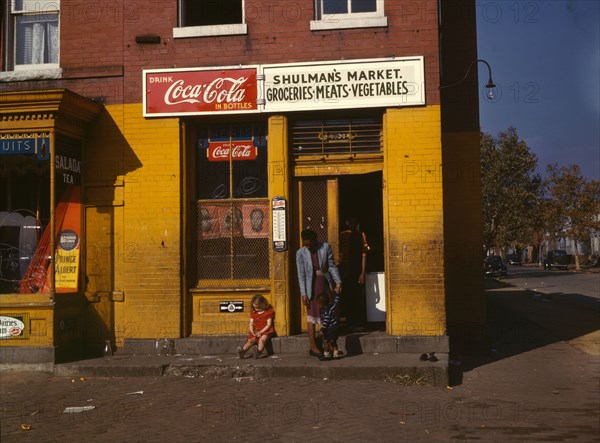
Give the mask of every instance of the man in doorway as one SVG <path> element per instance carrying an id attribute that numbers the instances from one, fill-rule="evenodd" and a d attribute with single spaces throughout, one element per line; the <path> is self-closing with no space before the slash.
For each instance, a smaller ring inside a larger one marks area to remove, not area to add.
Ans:
<path id="1" fill-rule="evenodd" d="M 365 288 L 366 264 L 367 252 L 370 250 L 365 233 L 360 230 L 358 218 L 350 217 L 345 222 L 346 229 L 340 233 L 339 237 L 340 259 L 340 272 L 342 280 L 343 294 L 343 311 L 346 315 L 348 320 L 348 325 L 352 330 L 360 332 L 365 330 L 367 321 L 366 316 L 366 301 Z"/>

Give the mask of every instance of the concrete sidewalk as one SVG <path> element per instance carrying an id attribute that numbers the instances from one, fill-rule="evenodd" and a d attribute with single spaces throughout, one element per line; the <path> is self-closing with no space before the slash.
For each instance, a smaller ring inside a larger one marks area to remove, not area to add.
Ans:
<path id="1" fill-rule="evenodd" d="M 219 377 L 236 378 L 245 377 L 262 378 L 303 376 L 318 378 L 373 380 L 395 379 L 407 385 L 444 387 L 449 383 L 448 370 L 448 337 L 392 337 L 376 331 L 341 336 L 339 342 L 342 354 L 339 360 L 323 361 L 308 355 L 308 339 L 306 335 L 274 338 L 268 348 L 269 352 L 255 360 L 253 350 L 247 352 L 247 358 L 238 359 L 236 348 L 245 341 L 242 336 L 197 337 L 169 340 L 167 352 L 173 355 L 156 355 L 156 344 L 162 352 L 163 340 L 127 340 L 123 350 L 109 359 L 99 358 L 55 365 L 54 374 L 62 376 L 85 377 L 162 376 Z M 436 361 L 421 361 L 420 355 L 434 352 Z"/>
<path id="2" fill-rule="evenodd" d="M 480 366 L 562 341 L 591 354 L 599 347 L 598 317 L 597 312 L 582 309 L 577 303 L 567 303 L 567 298 L 550 300 L 542 299 L 536 294 L 499 281 L 488 281 L 486 295 L 488 302 L 488 326 L 471 331 L 467 325 L 457 333 L 465 341 L 484 336 L 486 347 L 453 349 L 451 359 L 448 337 L 392 337 L 380 331 L 343 334 L 338 342 L 344 358 L 331 361 L 322 361 L 308 355 L 308 339 L 306 335 L 273 338 L 268 354 L 259 359 L 237 357 L 236 348 L 245 341 L 243 336 L 196 336 L 180 339 L 170 339 L 168 349 L 164 350 L 162 340 L 129 339 L 118 353 L 108 360 L 99 358 L 56 364 L 53 371 L 57 376 L 87 377 L 176 376 L 237 379 L 244 378 L 268 379 L 302 376 L 316 379 L 391 380 L 406 386 L 430 386 L 441 387 L 460 384 L 464 373 Z M 420 361 L 420 355 L 434 351 L 437 361 Z M 157 350 L 170 355 L 156 355 Z"/>
<path id="3" fill-rule="evenodd" d="M 298 377 L 302 376 L 321 379 L 393 380 L 408 386 L 430 386 L 443 387 L 448 385 L 448 356 L 440 354 L 437 362 L 419 361 L 420 354 L 375 354 L 344 356 L 338 360 L 322 361 L 315 357 L 293 354 L 271 355 L 260 359 L 248 358 L 241 360 L 233 355 L 179 355 L 166 357 L 141 355 L 117 355 L 107 361 L 101 358 L 55 365 L 54 374 L 58 376 L 83 377 L 179 376 L 184 376 L 197 378 L 220 377 L 239 379 L 248 378 Z"/>

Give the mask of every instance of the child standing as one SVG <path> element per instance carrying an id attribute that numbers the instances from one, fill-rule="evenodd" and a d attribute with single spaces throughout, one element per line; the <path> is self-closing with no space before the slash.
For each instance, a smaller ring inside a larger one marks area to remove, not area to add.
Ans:
<path id="1" fill-rule="evenodd" d="M 244 358 L 245 352 L 249 350 L 253 345 L 257 344 L 257 350 L 255 354 L 255 358 L 259 359 L 267 343 L 274 331 L 273 323 L 274 317 L 274 311 L 265 297 L 261 295 L 255 295 L 251 301 L 251 309 L 249 327 L 249 333 L 247 337 L 247 341 L 243 346 L 239 346 L 237 350 L 239 358 Z"/>
<path id="2" fill-rule="evenodd" d="M 337 310 L 340 299 L 340 293 L 336 293 L 332 302 L 330 295 L 323 293 L 317 294 L 317 302 L 319 306 L 320 312 L 321 325 L 320 332 L 323 338 L 323 348 L 324 352 L 320 360 L 325 361 L 339 358 L 339 354 L 337 342 L 338 336 L 338 315 Z"/>

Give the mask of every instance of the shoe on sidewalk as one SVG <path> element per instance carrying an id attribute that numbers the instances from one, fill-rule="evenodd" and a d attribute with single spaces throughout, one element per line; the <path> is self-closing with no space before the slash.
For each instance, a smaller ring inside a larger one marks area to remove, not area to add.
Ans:
<path id="1" fill-rule="evenodd" d="M 261 358 L 262 352 L 262 351 L 257 348 L 256 347 L 254 358 L 257 359 Z"/>
<path id="2" fill-rule="evenodd" d="M 241 346 L 238 346 L 237 350 L 238 358 L 243 359 L 245 354 L 245 352 Z"/>

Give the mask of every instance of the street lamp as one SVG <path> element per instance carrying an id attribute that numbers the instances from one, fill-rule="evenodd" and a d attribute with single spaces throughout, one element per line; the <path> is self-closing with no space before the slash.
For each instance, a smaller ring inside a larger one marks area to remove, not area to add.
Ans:
<path id="1" fill-rule="evenodd" d="M 484 63 L 487 67 L 489 76 L 488 81 L 486 85 L 486 97 L 493 102 L 496 98 L 496 84 L 493 82 L 492 77 L 491 68 L 488 62 L 482 59 L 478 59 L 471 62 L 464 77 L 457 82 L 449 85 L 440 86 L 439 90 L 456 86 L 466 80 L 472 68 L 475 64 L 479 62 Z"/>

